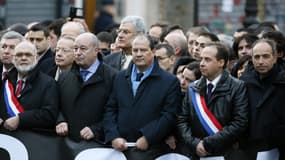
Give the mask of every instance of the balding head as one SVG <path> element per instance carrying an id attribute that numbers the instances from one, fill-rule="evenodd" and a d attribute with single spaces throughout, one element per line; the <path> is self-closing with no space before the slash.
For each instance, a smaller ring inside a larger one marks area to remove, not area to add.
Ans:
<path id="1" fill-rule="evenodd" d="M 95 61 L 97 58 L 99 50 L 98 48 L 99 46 L 99 42 L 97 37 L 93 34 L 88 32 L 89 33 L 83 33 L 78 36 L 75 40 L 75 46 L 74 44 L 75 54 L 75 62 L 82 68 L 86 69 L 90 67 Z"/>
<path id="2" fill-rule="evenodd" d="M 178 33 L 170 33 L 165 37 L 164 42 L 165 43 L 166 43 L 172 46 L 175 52 L 175 55 L 178 56 L 182 56 L 187 53 L 187 40 L 185 36 Z"/>
<path id="3" fill-rule="evenodd" d="M 77 22 L 69 21 L 71 22 L 67 22 L 62 26 L 61 31 L 61 37 L 69 36 L 72 37 L 76 38 L 79 35 L 85 32 L 86 32 L 82 24 L 81 24 Z"/>

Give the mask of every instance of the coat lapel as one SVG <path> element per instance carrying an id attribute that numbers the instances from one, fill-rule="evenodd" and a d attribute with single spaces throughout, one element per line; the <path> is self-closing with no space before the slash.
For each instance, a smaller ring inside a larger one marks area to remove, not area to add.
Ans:
<path id="1" fill-rule="evenodd" d="M 262 107 L 262 105 L 267 99 L 268 98 L 269 98 L 271 94 L 272 94 L 275 89 L 274 85 L 273 87 L 272 85 L 271 87 L 267 89 L 267 90 L 264 94 L 262 98 L 260 98 L 258 104 L 257 102 L 256 108 L 258 108 Z"/>
<path id="2" fill-rule="evenodd" d="M 30 91 L 31 89 L 32 91 L 32 86 L 28 81 L 24 83 L 26 84 L 25 85 L 23 89 L 20 93 L 19 97 L 23 96 L 24 95 Z"/>
<path id="3" fill-rule="evenodd" d="M 83 84 L 82 88 L 84 88 L 86 86 L 98 83 L 98 82 L 103 81 L 104 70 L 102 65 L 104 64 L 100 63 L 96 72 L 85 82 L 83 82 Z"/>

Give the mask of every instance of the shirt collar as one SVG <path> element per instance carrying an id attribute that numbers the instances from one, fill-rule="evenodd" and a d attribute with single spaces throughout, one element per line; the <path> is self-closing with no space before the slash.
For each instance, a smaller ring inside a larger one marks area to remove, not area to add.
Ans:
<path id="1" fill-rule="evenodd" d="M 209 83 L 213 84 L 213 89 L 211 90 L 214 90 L 216 88 L 217 84 L 221 78 L 222 76 L 222 74 L 219 74 L 214 80 L 210 81 L 207 79 L 206 78 L 207 84 L 208 86 Z"/>
<path id="2" fill-rule="evenodd" d="M 99 66 L 100 62 L 97 58 L 95 62 L 95 63 L 92 64 L 88 69 L 84 69 L 80 68 L 80 71 L 85 70 L 90 72 L 91 74 L 92 72 L 92 75 L 96 72 Z"/>
<path id="3" fill-rule="evenodd" d="M 11 67 L 11 68 L 7 70 L 6 67 L 5 68 L 3 64 L 2 69 L 3 72 L 2 73 L 11 71 L 13 67 Z"/>
<path id="4" fill-rule="evenodd" d="M 150 74 L 153 69 L 154 65 L 154 63 L 152 63 L 150 67 L 145 71 L 143 72 L 144 74 L 142 78 L 141 77 L 141 81 L 150 75 Z M 135 64 L 134 64 L 132 68 L 132 80 L 135 80 L 136 78 L 136 74 L 139 73 L 139 72 Z"/>
<path id="5" fill-rule="evenodd" d="M 23 79 L 20 79 L 19 75 L 17 77 L 17 84 L 19 80 L 22 80 L 25 82 L 26 82 L 27 78 L 27 77 L 26 75 Z"/>

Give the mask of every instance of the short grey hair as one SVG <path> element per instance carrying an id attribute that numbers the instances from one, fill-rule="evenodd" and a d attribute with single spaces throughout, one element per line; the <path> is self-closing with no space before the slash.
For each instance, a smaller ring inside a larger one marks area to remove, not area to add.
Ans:
<path id="1" fill-rule="evenodd" d="M 272 51 L 272 55 L 275 56 L 277 55 L 277 49 L 276 42 L 272 40 L 268 39 L 259 39 L 253 43 L 252 46 L 251 50 L 253 53 L 253 49 L 257 44 L 262 43 L 266 43 L 271 47 Z"/>
<path id="2" fill-rule="evenodd" d="M 132 23 L 135 27 L 136 31 L 138 34 L 141 33 L 145 34 L 146 32 L 146 26 L 144 21 L 142 17 L 136 16 L 128 16 L 124 17 L 121 21 L 121 24 L 128 23 Z"/>
<path id="3" fill-rule="evenodd" d="M 1 40 L 12 39 L 17 39 L 21 42 L 25 40 L 24 36 L 17 32 L 13 31 L 9 31 L 5 33 L 1 38 Z"/>
<path id="4" fill-rule="evenodd" d="M 32 53 L 35 55 L 37 55 L 37 50 L 34 44 L 29 41 L 25 40 L 16 45 L 15 50 L 16 51 L 17 49 L 25 45 L 26 46 L 30 46 L 28 47 L 32 48 Z M 14 53 L 15 54 L 17 52 L 14 52 Z"/>

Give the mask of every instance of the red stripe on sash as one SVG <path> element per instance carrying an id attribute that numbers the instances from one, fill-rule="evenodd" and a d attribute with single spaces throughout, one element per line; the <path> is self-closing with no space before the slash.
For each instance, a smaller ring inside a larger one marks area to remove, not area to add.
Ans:
<path id="1" fill-rule="evenodd" d="M 24 112 L 24 110 L 20 103 L 19 102 L 16 98 L 15 96 L 11 96 L 11 98 L 15 105 L 17 109 L 20 113 Z M 13 93 L 12 92 L 14 91 L 13 88 L 12 84 L 8 82 L 8 86 L 11 92 L 11 95 L 12 94 L 15 94 Z"/>
<path id="2" fill-rule="evenodd" d="M 200 99 L 202 104 L 202 106 L 205 112 L 213 123 L 218 129 L 218 130 L 222 130 L 222 126 L 215 117 L 212 113 L 206 106 L 207 106 L 205 100 L 205 98 L 204 97 L 200 95 Z"/>

